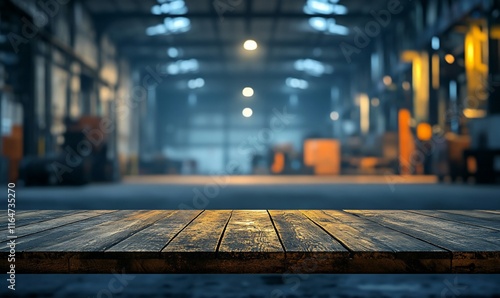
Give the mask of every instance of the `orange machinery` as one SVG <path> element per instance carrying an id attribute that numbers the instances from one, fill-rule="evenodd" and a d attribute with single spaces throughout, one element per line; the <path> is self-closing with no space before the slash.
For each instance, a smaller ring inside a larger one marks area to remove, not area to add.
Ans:
<path id="1" fill-rule="evenodd" d="M 339 140 L 329 139 L 307 139 L 304 144 L 304 165 L 313 167 L 315 175 L 339 175 L 341 167 L 341 149 Z"/>
<path id="2" fill-rule="evenodd" d="M 8 161 L 8 176 L 9 182 L 16 182 L 18 178 L 19 174 L 19 165 L 22 159 L 23 155 L 23 127 L 19 125 L 15 125 L 12 127 L 12 131 L 10 135 L 2 137 L 2 154 Z"/>

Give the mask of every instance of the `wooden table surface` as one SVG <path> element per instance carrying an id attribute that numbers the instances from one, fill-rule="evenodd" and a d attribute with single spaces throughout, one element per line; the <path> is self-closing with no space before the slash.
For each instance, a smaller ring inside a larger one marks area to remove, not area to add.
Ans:
<path id="1" fill-rule="evenodd" d="M 124 271 L 130 273 L 358 273 L 500 273 L 500 211 L 473 210 L 467 211 L 447 211 L 299 210 L 151 210 L 144 211 L 112 210 L 78 211 L 35 210 L 16 212 L 16 273 L 107 273 Z M 9 250 L 7 240 L 3 240 L 0 263 L 7 269 Z M 7 235 L 7 219 L 2 220 L 4 235 Z"/>

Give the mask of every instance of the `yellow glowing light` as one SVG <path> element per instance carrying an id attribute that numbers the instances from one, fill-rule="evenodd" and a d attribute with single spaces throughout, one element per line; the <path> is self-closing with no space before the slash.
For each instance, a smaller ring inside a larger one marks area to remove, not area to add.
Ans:
<path id="1" fill-rule="evenodd" d="M 409 91 L 411 87 L 411 86 L 410 82 L 406 81 L 402 83 L 402 87 L 405 91 Z"/>
<path id="2" fill-rule="evenodd" d="M 440 82 L 440 67 L 439 56 L 436 54 L 435 53 L 432 57 L 432 87 L 437 90 L 438 88 L 439 90 Z"/>
<path id="3" fill-rule="evenodd" d="M 363 134 L 367 134 L 369 132 L 370 124 L 370 102 L 369 97 L 365 94 L 360 94 L 359 98 L 360 100 L 360 127 Z"/>
<path id="4" fill-rule="evenodd" d="M 242 94 L 244 95 L 242 96 L 248 97 L 252 97 L 254 94 L 253 88 L 247 87 L 245 87 L 241 93 Z"/>
<path id="5" fill-rule="evenodd" d="M 377 98 L 372 98 L 371 102 L 372 106 L 377 107 L 380 105 L 380 100 Z"/>
<path id="6" fill-rule="evenodd" d="M 433 133 L 432 131 L 432 127 L 430 124 L 426 123 L 419 123 L 417 127 L 417 138 L 423 141 L 430 141 L 432 138 Z"/>
<path id="7" fill-rule="evenodd" d="M 451 54 L 446 54 L 444 58 L 447 63 L 449 64 L 453 64 L 455 61 L 455 57 Z"/>
<path id="8" fill-rule="evenodd" d="M 464 109 L 463 112 L 464 116 L 470 119 L 477 118 L 484 118 L 486 115 L 486 111 L 484 110 L 475 109 L 471 109 L 467 108 L 468 109 Z"/>
<path id="9" fill-rule="evenodd" d="M 252 97 L 254 95 L 254 91 L 253 88 L 249 87 L 245 87 L 242 91 L 243 96 L 248 97 Z"/>
<path id="10" fill-rule="evenodd" d="M 244 49 L 248 51 L 253 51 L 257 49 L 258 47 L 258 45 L 256 41 L 252 40 L 246 40 L 243 45 Z"/>
<path id="11" fill-rule="evenodd" d="M 384 76 L 383 81 L 383 83 L 387 86 L 391 85 L 392 83 L 392 78 L 389 76 Z"/>
<path id="12" fill-rule="evenodd" d="M 242 115 L 246 118 L 248 118 L 252 116 L 253 114 L 253 110 L 250 108 L 244 108 L 242 112 Z"/>
<path id="13" fill-rule="evenodd" d="M 339 114 L 338 112 L 334 111 L 330 113 L 330 118 L 332 121 L 336 121 L 339 120 L 340 115 Z"/>

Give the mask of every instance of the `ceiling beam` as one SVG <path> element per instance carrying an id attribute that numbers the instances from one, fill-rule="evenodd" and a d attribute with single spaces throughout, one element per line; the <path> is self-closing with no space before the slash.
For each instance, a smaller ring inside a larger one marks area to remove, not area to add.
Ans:
<path id="1" fill-rule="evenodd" d="M 230 72 L 223 70 L 219 71 L 215 70 L 203 70 L 194 73 L 190 73 L 177 75 L 161 74 L 160 76 L 165 79 L 164 81 L 174 82 L 181 80 L 187 80 L 199 77 L 203 78 L 206 80 L 224 80 L 224 82 L 233 81 L 241 82 L 245 80 L 249 80 L 260 81 L 266 84 L 269 84 L 269 80 L 274 79 L 284 80 L 288 77 L 292 77 L 304 79 L 313 82 L 317 82 L 326 81 L 330 82 L 334 79 L 339 78 L 344 78 L 351 73 L 350 69 L 340 69 L 330 74 L 326 74 L 320 77 L 315 77 L 304 74 L 306 73 L 295 71 L 274 71 L 270 72 L 250 71 L 243 73 L 240 71 L 230 71 Z M 135 65 L 132 66 L 137 69 L 143 69 L 143 65 Z M 154 66 L 148 65 L 150 68 L 154 69 Z"/>
<path id="2" fill-rule="evenodd" d="M 246 59 L 242 57 L 234 55 L 225 57 L 220 57 L 212 55 L 196 55 L 187 57 L 174 58 L 176 59 L 171 58 L 166 55 L 142 54 L 132 54 L 130 51 L 121 53 L 131 61 L 143 63 L 166 63 L 193 58 L 201 62 L 220 62 L 226 60 L 236 62 L 242 62 L 259 63 L 263 62 L 267 63 L 278 62 L 295 62 L 296 60 L 308 58 L 302 55 L 285 55 L 273 56 L 267 61 L 266 57 Z M 346 59 L 341 56 L 334 58 L 310 58 L 326 64 L 331 64 L 333 65 L 341 63 L 347 63 Z"/>
<path id="3" fill-rule="evenodd" d="M 207 40 L 202 40 L 198 39 L 188 40 L 170 41 L 163 39 L 155 38 L 151 38 L 148 40 L 129 40 L 127 41 L 123 40 L 117 42 L 118 47 L 123 48 L 152 47 L 197 47 L 195 48 L 228 46 L 240 47 L 243 40 L 239 41 L 229 41 Z M 339 47 L 340 43 L 344 41 L 352 41 L 352 37 L 332 35 L 328 35 L 328 39 L 318 44 L 305 42 L 304 40 L 293 40 L 287 41 L 283 40 L 279 41 L 277 40 L 273 41 L 273 47 L 309 47 L 313 48 L 320 47 Z M 257 40 L 261 48 L 266 48 L 267 42 Z"/>
<path id="4" fill-rule="evenodd" d="M 301 12 L 280 12 L 279 16 L 272 12 L 251 12 L 249 15 L 246 11 L 241 13 L 229 13 L 224 15 L 224 19 L 240 19 L 244 20 L 248 18 L 255 19 L 273 19 L 277 17 L 283 19 L 306 20 L 312 17 L 319 17 L 334 18 L 337 20 L 345 20 L 350 21 L 354 19 L 363 19 L 374 18 L 371 14 L 363 12 L 353 12 L 343 15 L 306 14 Z M 111 12 L 109 13 L 97 13 L 93 14 L 94 19 L 99 22 L 108 23 L 112 23 L 122 21 L 129 21 L 132 19 L 143 19 L 162 22 L 167 17 L 186 17 L 193 20 L 198 19 L 206 19 L 219 18 L 211 12 L 189 12 L 183 15 L 156 15 L 146 12 Z"/>

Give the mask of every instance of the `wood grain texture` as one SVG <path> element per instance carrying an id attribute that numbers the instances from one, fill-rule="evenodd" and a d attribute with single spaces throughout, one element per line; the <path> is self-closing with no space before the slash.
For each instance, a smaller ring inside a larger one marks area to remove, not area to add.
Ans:
<path id="1" fill-rule="evenodd" d="M 15 221 L 16 227 L 20 227 L 36 223 L 67 216 L 70 216 L 74 214 L 88 212 L 84 210 L 73 210 L 75 211 L 67 210 L 31 210 L 29 211 L 22 211 L 16 212 L 15 216 L 16 222 Z M 7 223 L 7 217 L 3 217 L 1 223 L 1 230 L 6 229 Z"/>
<path id="2" fill-rule="evenodd" d="M 355 210 L 345 210 L 348 212 L 376 222 L 382 225 L 393 229 L 447 250 L 452 253 L 452 271 L 472 273 L 477 272 L 495 272 L 499 270 L 500 266 L 500 232 L 485 228 L 440 219 L 405 211 L 395 211 L 387 210 L 377 211 Z"/>
<path id="3" fill-rule="evenodd" d="M 102 251 L 121 239 L 125 238 L 158 220 L 168 211 L 117 211 L 88 219 L 49 230 L 19 238 L 18 241 L 18 249 L 24 251 L 41 251 L 45 252 L 58 251 L 74 251 L 78 252 L 87 251 Z"/>
<path id="4" fill-rule="evenodd" d="M 271 221 L 269 215 L 266 211 L 256 210 L 249 211 L 238 210 L 234 211 L 228 224 L 218 252 L 263 252 L 261 253 L 273 252 L 284 253 L 282 246 Z"/>
<path id="5" fill-rule="evenodd" d="M 462 224 L 466 224 L 495 230 L 500 231 L 500 215 L 491 214 L 485 213 L 478 211 L 435 211 L 419 210 L 417 211 L 411 211 L 415 213 L 429 216 L 447 220 L 455 222 Z"/>
<path id="6" fill-rule="evenodd" d="M 106 250 L 109 252 L 160 252 L 167 244 L 176 235 L 201 213 L 201 210 L 188 210 L 184 211 L 165 211 L 161 219 L 150 226 L 138 232 L 133 235 L 122 240 Z"/>
<path id="7" fill-rule="evenodd" d="M 383 211 L 355 210 L 342 211 L 328 210 L 258 210 L 254 211 L 234 210 L 183 210 L 119 211 L 113 210 L 52 212 L 48 211 L 25 213 L 24 218 L 28 223 L 32 216 L 35 221 L 20 228 L 16 242 L 16 268 L 18 273 L 109 273 L 125 271 L 131 273 L 274 273 L 297 274 L 322 273 L 500 273 L 500 246 L 499 215 L 493 212 L 477 211 Z M 5 245 L 0 250 L 0 266 L 8 266 L 7 259 L 9 247 Z"/>
<path id="8" fill-rule="evenodd" d="M 18 237 L 22 237 L 42 232 L 47 230 L 59 228 L 66 225 L 74 223 L 80 221 L 86 220 L 93 217 L 97 217 L 104 214 L 111 213 L 117 211 L 107 210 L 97 210 L 95 211 L 80 212 L 70 213 L 66 214 L 60 217 L 46 220 L 21 226 L 16 232 Z"/>
<path id="9" fill-rule="evenodd" d="M 348 252 L 340 243 L 306 217 L 299 211 L 289 210 L 285 211 L 281 210 L 270 210 L 269 212 L 273 220 L 285 248 L 287 256 L 292 253 L 326 252 Z"/>
<path id="10" fill-rule="evenodd" d="M 228 210 L 218 211 L 206 210 L 188 226 L 174 239 L 163 249 L 163 252 L 195 252 L 212 253 L 214 257 L 221 237 L 232 212 Z"/>
<path id="11" fill-rule="evenodd" d="M 290 273 L 299 274 L 306 274 L 312 272 L 325 273 L 333 271 L 346 271 L 346 261 L 349 257 L 349 251 L 342 246 L 339 242 L 306 217 L 299 211 L 289 210 L 285 211 L 281 210 L 270 210 L 269 212 L 285 249 L 286 265 Z"/>
<path id="12" fill-rule="evenodd" d="M 285 266 L 285 254 L 279 238 L 271 221 L 269 214 L 263 210 L 234 210 L 222 238 L 217 255 L 219 259 L 222 259 L 221 265 L 229 270 L 230 273 L 237 272 L 247 273 L 253 271 L 259 272 L 263 262 L 266 262 L 266 268 L 275 268 L 276 272 L 281 272 Z"/>
<path id="13" fill-rule="evenodd" d="M 339 241 L 352 252 L 348 271 L 355 272 L 361 269 L 372 272 L 424 272 L 432 270 L 436 272 L 448 272 L 450 256 L 448 252 L 438 247 L 396 231 L 386 228 L 378 224 L 341 211 L 317 211 L 301 211 Z"/>

